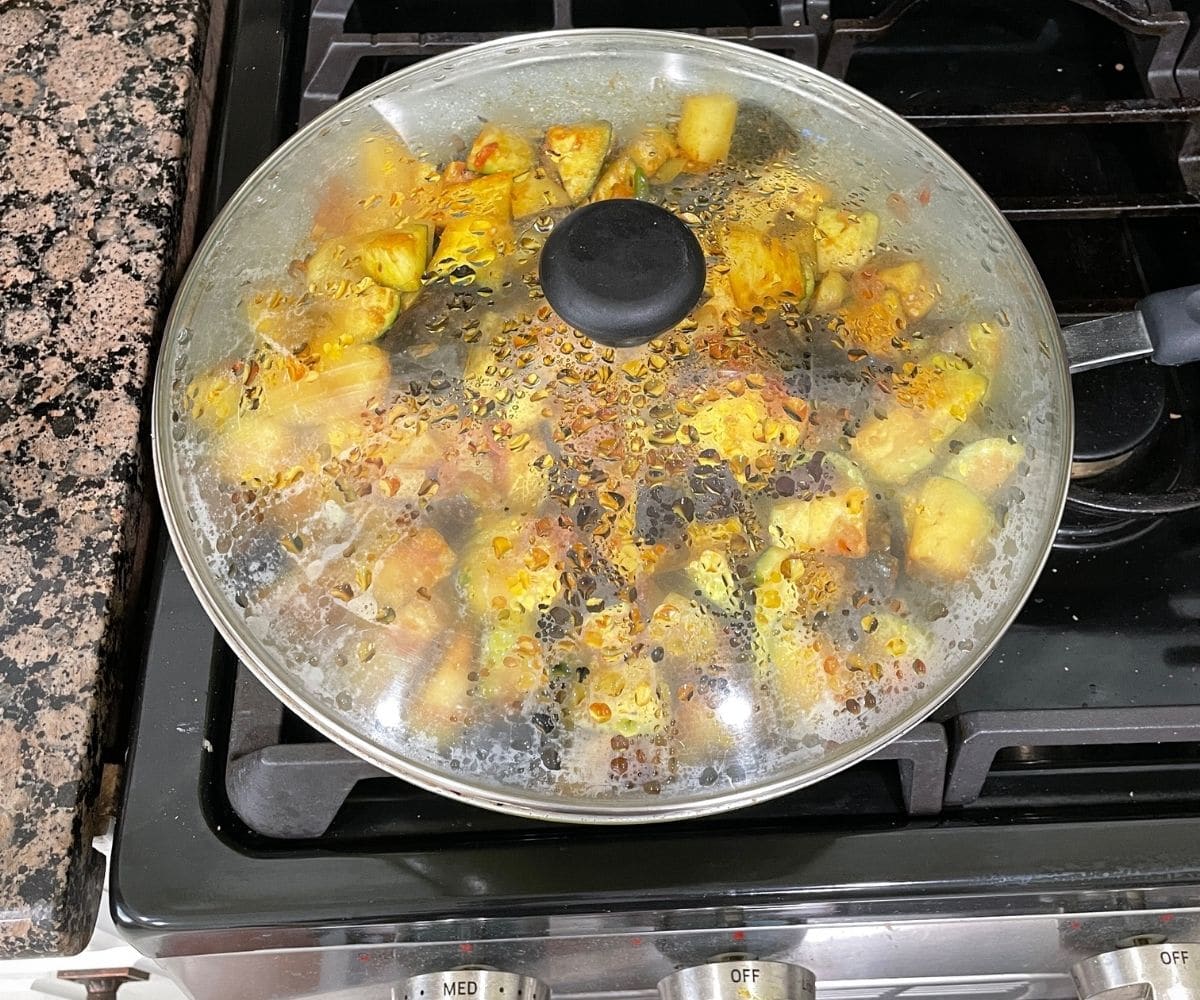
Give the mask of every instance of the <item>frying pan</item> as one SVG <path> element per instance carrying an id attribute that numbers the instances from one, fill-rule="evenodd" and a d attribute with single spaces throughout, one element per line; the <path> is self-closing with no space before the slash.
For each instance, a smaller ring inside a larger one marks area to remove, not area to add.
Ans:
<path id="1" fill-rule="evenodd" d="M 157 370 L 152 427 L 155 469 L 169 531 L 194 588 L 223 637 L 264 684 L 303 719 L 367 760 L 418 785 L 492 809 L 567 822 L 616 823 L 682 819 L 737 808 L 808 785 L 865 758 L 927 716 L 975 671 L 1019 611 L 1047 558 L 1066 496 L 1072 444 L 1071 372 L 1144 356 L 1172 366 L 1200 356 L 1200 289 L 1150 295 L 1131 313 L 1060 330 L 1037 271 L 1003 216 L 967 174 L 930 140 L 870 98 L 803 65 L 721 41 L 656 31 L 591 29 L 505 38 L 426 61 L 361 90 L 288 140 L 236 192 L 198 250 L 173 305 Z M 483 178 L 481 123 L 540 133 L 558 161 L 552 203 L 511 235 L 527 281 L 487 271 L 487 228 L 471 233 L 470 261 L 436 250 L 417 290 L 396 295 L 361 271 L 318 294 L 325 323 L 347 296 L 380 295 L 388 330 L 375 344 L 323 341 L 308 326 L 319 267 L 348 267 L 346 219 L 389 211 L 388 238 L 447 240 L 448 221 L 409 206 L 409 189 L 441 190 L 465 154 Z M 898 259 L 937 275 L 938 305 L 896 342 L 830 359 L 855 327 L 813 325 L 810 288 L 773 302 L 769 273 L 734 290 L 741 320 L 712 310 L 737 269 L 731 232 L 763 254 L 819 238 L 834 252 L 833 228 L 879 220 L 875 259 L 840 259 L 855 296 L 883 295 L 874 270 Z M 633 172 L 639 197 L 570 208 L 567 142 L 602 133 L 611 170 L 643 124 L 676 122 L 688 99 L 709 96 L 709 111 L 736 102 L 740 123 L 724 159 L 654 188 Z M 863 427 L 896 412 L 892 392 L 915 394 L 923 371 L 938 384 L 987 386 L 982 404 L 924 447 L 917 470 L 871 469 Z M 964 501 L 990 536 L 971 572 L 922 582 L 913 524 L 932 532 L 926 565 L 960 565 L 962 507 L 932 514 L 928 488 L 964 497 L 947 468 L 984 431 L 1022 456 L 997 497 Z M 654 461 L 633 460 L 627 494 L 609 488 L 588 513 L 581 467 L 561 471 L 571 433 L 601 449 L 605 426 L 628 428 L 636 408 L 651 455 L 688 455 L 671 496 Z M 480 371 L 483 382 L 530 376 L 540 392 L 531 425 L 544 453 L 517 432 L 504 385 L 484 443 L 471 417 L 430 409 L 481 343 L 497 353 Z M 588 525 L 630 531 L 630 552 L 664 558 L 663 568 L 602 594 Z M 882 512 L 865 539 L 812 542 L 812 504 L 852 496 Z M 771 201 L 771 234 L 743 223 L 780 192 L 766 178 L 797 177 L 837 205 L 815 221 Z M 581 430 L 576 365 L 625 387 Z M 274 385 L 327 386 L 338 363 L 339 393 L 270 407 Z M 487 574 L 523 554 L 523 594 L 506 604 Z M 655 534 L 666 522 L 700 553 L 679 566 Z M 344 181 L 371 168 L 391 191 L 354 200 Z M 547 345 L 570 361 L 511 375 Z M 987 379 L 974 333 L 1004 343 Z M 792 609 L 764 624 L 770 587 L 784 588 Z M 648 421 L 668 421 L 682 445 L 654 439 Z M 551 486 L 520 507 L 525 474 Z M 415 460 L 412 449 L 433 439 L 441 452 Z M 230 413 L 217 412 L 230 384 L 236 396 Z M 767 415 L 739 416 L 750 399 Z M 285 284 L 308 281 L 293 303 Z M 393 451 L 373 457 L 381 433 Z M 391 432 L 418 414 L 416 431 Z M 839 411 L 833 397 L 858 393 Z"/>

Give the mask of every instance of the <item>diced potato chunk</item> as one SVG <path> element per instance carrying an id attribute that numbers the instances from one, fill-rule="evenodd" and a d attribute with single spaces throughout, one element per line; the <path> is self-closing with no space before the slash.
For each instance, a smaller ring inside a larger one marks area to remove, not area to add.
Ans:
<path id="1" fill-rule="evenodd" d="M 391 230 L 381 231 L 364 237 L 358 249 L 363 270 L 378 284 L 403 292 L 415 292 L 421 289 L 421 279 L 427 265 L 432 247 L 433 229 L 428 223 L 410 223 Z"/>
<path id="2" fill-rule="evenodd" d="M 599 176 L 611 144 L 612 128 L 608 122 L 595 121 L 568 125 L 552 126 L 545 134 L 545 148 L 548 157 L 557 167 L 562 185 L 573 203 L 579 204 L 588 197 Z"/>
<path id="3" fill-rule="evenodd" d="M 760 630 L 755 645 L 757 674 L 774 692 L 785 723 L 791 718 L 807 716 L 831 697 L 844 697 L 846 687 L 852 682 L 827 639 L 809 627 L 787 620 L 779 619 Z"/>
<path id="4" fill-rule="evenodd" d="M 687 525 L 686 533 L 691 550 L 698 551 L 708 548 L 726 551 L 733 547 L 740 547 L 744 552 L 749 546 L 746 529 L 740 518 L 734 516 L 715 521 L 693 521 Z"/>
<path id="5" fill-rule="evenodd" d="M 450 574 L 455 562 L 455 555 L 440 534 L 433 527 L 423 526 L 392 545 L 380 558 L 373 570 L 371 592 L 380 608 L 402 609 L 413 602 L 430 602 L 429 590 Z"/>
<path id="6" fill-rule="evenodd" d="M 580 638 L 583 648 L 594 652 L 601 660 L 620 661 L 627 656 L 633 636 L 639 630 L 641 620 L 640 613 L 634 606 L 626 602 L 616 602 L 588 615 L 580 628 Z"/>
<path id="7" fill-rule="evenodd" d="M 978 323 L 969 325 L 967 332 L 967 347 L 971 358 L 979 370 L 989 376 L 997 371 L 1003 354 L 1003 335 L 997 327 L 989 323 Z"/>
<path id="8" fill-rule="evenodd" d="M 816 212 L 815 223 L 817 234 L 817 271 L 822 274 L 832 270 L 849 271 L 861 266 L 873 255 L 878 238 L 879 228 L 879 218 L 872 212 L 855 213 L 831 207 L 822 207 Z"/>
<path id="9" fill-rule="evenodd" d="M 467 158 L 467 166 L 473 171 L 484 175 L 505 172 L 516 174 L 530 170 L 534 162 L 534 151 L 531 144 L 515 130 L 489 123 L 482 128 L 473 143 Z"/>
<path id="10" fill-rule="evenodd" d="M 907 556 L 910 566 L 927 575 L 947 581 L 960 580 L 966 577 L 975 565 L 994 526 L 994 519 L 986 504 L 961 482 L 934 475 L 923 482 L 917 490 L 905 497 L 902 507 L 904 524 L 908 535 Z"/>
<path id="11" fill-rule="evenodd" d="M 803 551 L 808 550 L 839 556 L 862 557 L 868 553 L 867 527 L 870 513 L 870 496 L 863 487 L 853 486 L 840 492 L 807 499 L 779 500 L 770 511 L 769 528 L 772 536 L 787 548 Z"/>
<path id="12" fill-rule="evenodd" d="M 723 248 L 730 266 L 729 281 L 735 304 L 742 310 L 772 305 L 784 300 L 802 304 L 812 290 L 814 277 L 812 257 L 805 254 L 796 240 L 771 236 L 748 226 L 732 223 L 723 235 Z"/>
<path id="13" fill-rule="evenodd" d="M 572 201 L 559 183 L 538 170 L 533 170 L 514 178 L 511 194 L 511 208 L 513 217 L 518 219 L 569 206 Z"/>
<path id="14" fill-rule="evenodd" d="M 680 151 L 692 161 L 701 165 L 708 165 L 721 161 L 728 155 L 737 116 L 737 100 L 729 94 L 707 94 L 687 97 L 683 102 L 680 122 L 676 131 L 676 138 Z"/>
<path id="15" fill-rule="evenodd" d="M 959 453 L 950 456 L 944 464 L 941 474 L 962 483 L 983 499 L 989 499 L 1010 481 L 1025 453 L 1024 446 L 1003 438 L 994 437 L 980 440 L 965 445 Z"/>
<path id="16" fill-rule="evenodd" d="M 817 284 L 815 292 L 809 305 L 810 311 L 816 313 L 827 313 L 836 309 L 843 303 L 849 290 L 849 284 L 846 278 L 838 271 L 830 271 L 823 276 Z"/>
<path id="17" fill-rule="evenodd" d="M 795 581 L 801 579 L 805 573 L 802 559 L 786 548 L 771 546 L 755 562 L 755 620 L 760 626 L 779 616 L 795 615 L 801 600 L 800 591 Z"/>
<path id="18" fill-rule="evenodd" d="M 894 407 L 882 417 L 874 414 L 868 416 L 850 442 L 852 455 L 879 481 L 889 484 L 902 484 L 932 464 L 940 444 L 949 433 L 950 426 L 935 414 L 918 412 L 904 407 Z"/>
<path id="19" fill-rule="evenodd" d="M 667 129 L 657 126 L 645 126 L 628 148 L 628 154 L 636 166 L 640 168 L 646 177 L 652 178 L 662 165 L 678 155 L 678 147 L 673 136 Z"/>
<path id="20" fill-rule="evenodd" d="M 724 211 L 727 219 L 762 230 L 772 229 L 777 223 L 801 221 L 811 223 L 815 220 L 818 211 L 831 196 L 831 191 L 827 186 L 782 163 L 770 164 L 758 177 L 734 185 L 727 195 Z"/>
<path id="21" fill-rule="evenodd" d="M 735 575 L 727 556 L 722 552 L 707 548 L 685 566 L 685 573 L 695 585 L 700 594 L 715 606 L 727 611 L 736 611 L 740 605 L 740 595 Z"/>
<path id="22" fill-rule="evenodd" d="M 714 619 L 699 603 L 673 591 L 655 609 L 648 624 L 647 632 L 650 642 L 663 648 L 666 655 L 686 659 L 696 663 L 702 663 L 717 655 L 717 629 Z"/>
<path id="23" fill-rule="evenodd" d="M 906 315 L 911 319 L 920 319 L 930 311 L 937 300 L 938 294 L 936 282 L 926 266 L 916 261 L 909 261 L 902 264 L 878 270 L 877 277 L 883 284 L 897 292 Z"/>

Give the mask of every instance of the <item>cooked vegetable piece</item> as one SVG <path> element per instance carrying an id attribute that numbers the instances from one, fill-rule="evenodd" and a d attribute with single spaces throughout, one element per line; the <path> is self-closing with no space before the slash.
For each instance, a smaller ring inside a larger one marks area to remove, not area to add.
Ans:
<path id="1" fill-rule="evenodd" d="M 966 360 L 956 355 L 937 353 L 915 362 L 906 362 L 899 371 L 893 373 L 893 394 L 902 405 L 943 415 L 957 422 L 963 422 L 969 417 L 986 394 L 989 380 L 972 368 Z"/>
<path id="2" fill-rule="evenodd" d="M 724 459 L 730 460 L 740 456 L 753 459 L 768 453 L 773 449 L 793 450 L 803 441 L 808 425 L 796 415 L 807 411 L 804 401 L 788 397 L 777 409 L 769 404 L 761 391 L 745 388 L 741 395 L 721 395 L 717 399 L 703 402 L 698 413 L 688 419 L 699 436 L 698 448 L 713 449 Z"/>
<path id="3" fill-rule="evenodd" d="M 187 400 L 191 417 L 200 425 L 209 429 L 219 428 L 238 414 L 243 396 L 245 374 L 239 374 L 233 364 L 224 364 L 207 373 L 200 375 L 190 383 L 187 392 Z"/>
<path id="4" fill-rule="evenodd" d="M 548 607 L 558 591 L 561 572 L 549 542 L 531 534 L 531 527 L 523 518 L 489 517 L 481 521 L 462 554 L 458 576 L 459 587 L 473 613 L 484 616 L 511 609 L 524 614 Z"/>
<path id="5" fill-rule="evenodd" d="M 936 282 L 927 267 L 918 261 L 909 261 L 902 264 L 878 270 L 877 277 L 885 285 L 898 293 L 905 313 L 911 319 L 920 319 L 930 311 L 938 299 L 938 290 Z"/>
<path id="6" fill-rule="evenodd" d="M 539 642 L 534 638 L 535 620 L 533 616 L 512 616 L 508 620 L 492 622 L 486 626 L 481 640 L 478 689 L 481 696 L 497 702 L 511 702 L 545 685 L 548 679 Z"/>
<path id="7" fill-rule="evenodd" d="M 481 129 L 470 149 L 466 162 L 470 170 L 484 175 L 505 172 L 517 174 L 530 170 L 534 163 L 534 151 L 532 146 L 519 132 L 489 122 Z"/>
<path id="8" fill-rule="evenodd" d="M 688 660 L 692 663 L 702 663 L 717 655 L 718 634 L 715 620 L 699 603 L 676 592 L 670 592 L 655 609 L 648 624 L 647 632 L 650 642 L 662 647 L 666 655 Z"/>
<path id="9" fill-rule="evenodd" d="M 723 248 L 730 266 L 729 279 L 734 302 L 743 309 L 773 305 L 785 300 L 801 304 L 811 294 L 814 279 L 813 260 L 800 237 L 779 238 L 740 224 L 730 224 L 724 233 Z"/>
<path id="10" fill-rule="evenodd" d="M 421 289 L 421 279 L 427 265 L 432 248 L 433 228 L 429 223 L 418 222 L 403 225 L 395 229 L 378 232 L 364 237 L 359 247 L 359 254 L 363 270 L 378 284 L 403 292 L 415 292 Z"/>
<path id="11" fill-rule="evenodd" d="M 737 116 L 737 101 L 733 96 L 726 94 L 706 94 L 687 97 L 683 101 L 680 121 L 676 131 L 676 138 L 680 151 L 689 159 L 699 165 L 707 166 L 725 159 L 729 151 Z"/>
<path id="12" fill-rule="evenodd" d="M 994 526 L 994 519 L 986 504 L 962 483 L 940 476 L 933 476 L 924 481 L 916 490 L 905 496 L 902 504 L 904 524 L 908 535 L 907 554 L 909 565 L 923 574 L 947 581 L 960 580 L 966 577 L 975 565 Z"/>
<path id="13" fill-rule="evenodd" d="M 944 464 L 942 474 L 951 479 L 961 482 L 983 499 L 989 499 L 1010 481 L 1025 453 L 1024 446 L 1003 438 L 994 437 L 976 441 L 966 445 L 956 454 L 951 455 Z"/>
<path id="14" fill-rule="evenodd" d="M 804 564 L 800 556 L 785 548 L 770 546 L 757 560 L 754 567 L 755 585 L 755 621 L 760 625 L 779 615 L 795 615 L 801 603 L 801 592 L 795 581 L 803 578 Z"/>
<path id="15" fill-rule="evenodd" d="M 740 605 L 740 594 L 735 574 L 726 555 L 722 552 L 711 549 L 705 549 L 686 565 L 685 572 L 702 596 L 715 606 L 726 611 L 736 611 Z"/>
<path id="16" fill-rule="evenodd" d="M 401 296 L 395 289 L 378 284 L 364 271 L 359 243 L 338 238 L 332 238 L 322 243 L 306 261 L 305 272 L 310 294 L 321 300 L 314 308 L 319 318 L 313 340 L 321 346 L 331 343 L 344 345 L 365 343 L 380 336 L 394 323 L 402 304 Z"/>
<path id="17" fill-rule="evenodd" d="M 864 616 L 865 650 L 872 659 L 884 662 L 901 662 L 907 664 L 930 655 L 932 644 L 929 634 L 913 622 L 892 613 L 873 611 Z"/>
<path id="18" fill-rule="evenodd" d="M 511 218 L 511 195 L 514 177 L 509 173 L 498 173 L 448 185 L 443 188 L 438 201 L 439 215 L 439 224 L 450 225 L 456 220 L 487 219 L 502 222 Z"/>
<path id="19" fill-rule="evenodd" d="M 618 667 L 592 671 L 573 698 L 577 706 L 575 713 L 578 720 L 629 737 L 661 731 L 666 721 L 665 706 L 667 702 L 656 666 L 647 658 L 632 658 Z"/>
<path id="20" fill-rule="evenodd" d="M 827 554 L 860 558 L 868 553 L 867 527 L 871 506 L 868 491 L 860 486 L 852 486 L 839 492 L 807 499 L 779 500 L 771 509 L 769 527 L 772 535 L 785 547 L 802 551 L 811 550 Z"/>
<path id="21" fill-rule="evenodd" d="M 430 603 L 432 588 L 449 575 L 456 560 L 455 554 L 440 533 L 428 526 L 422 526 L 393 544 L 380 558 L 373 570 L 371 592 L 380 608 L 392 608 L 398 613 L 413 603 Z"/>
<path id="22" fill-rule="evenodd" d="M 496 264 L 510 235 L 508 224 L 483 217 L 455 220 L 447 224 L 442 233 L 433 256 L 430 267 L 433 273 L 439 276 L 450 276 L 466 283 L 473 281 Z"/>
<path id="23" fill-rule="evenodd" d="M 511 193 L 511 209 L 513 217 L 517 219 L 569 206 L 572 201 L 561 185 L 542 171 L 536 169 L 514 178 Z"/>
<path id="24" fill-rule="evenodd" d="M 387 353 L 370 344 L 354 344 L 331 352 L 320 360 L 311 372 L 296 380 L 282 381 L 263 396 L 259 409 L 291 424 L 325 426 L 336 419 L 357 417 L 375 399 L 380 398 L 386 389 L 390 376 L 390 368 Z"/>
<path id="25" fill-rule="evenodd" d="M 266 486 L 273 485 L 296 460 L 294 439 L 292 434 L 281 422 L 254 411 L 230 426 L 222 435 L 218 446 L 214 450 L 214 461 L 221 476 L 226 482 Z"/>
<path id="26" fill-rule="evenodd" d="M 754 644 L 758 676 L 773 689 L 782 712 L 784 725 L 792 717 L 809 715 L 831 696 L 842 697 L 857 687 L 826 638 L 810 627 L 783 619 L 776 619 L 759 631 Z"/>
<path id="27" fill-rule="evenodd" d="M 743 552 L 751 548 L 745 527 L 740 518 L 732 516 L 714 521 L 692 521 L 687 525 L 686 534 L 690 548 L 694 551 L 698 551 L 709 548 L 725 551 L 732 549 Z"/>
<path id="28" fill-rule="evenodd" d="M 867 417 L 850 442 L 852 456 L 877 479 L 886 484 L 903 484 L 933 463 L 940 445 L 949 434 L 952 424 L 937 414 L 917 411 L 899 406 L 893 407 L 882 416 L 873 414 Z"/>
<path id="29" fill-rule="evenodd" d="M 778 223 L 798 220 L 811 223 L 815 220 L 817 212 L 833 194 L 828 187 L 787 164 L 781 162 L 768 165 L 759 175 L 734 186 L 728 193 L 723 206 L 724 218 L 760 229 L 770 229 Z"/>
<path id="30" fill-rule="evenodd" d="M 970 324 L 966 330 L 967 344 L 967 353 L 980 371 L 989 377 L 998 369 L 1003 353 L 1003 334 L 995 325 L 986 322 Z"/>
<path id="31" fill-rule="evenodd" d="M 474 708 L 470 692 L 472 687 L 469 675 L 475 668 L 478 650 L 472 638 L 465 634 L 450 634 L 440 657 L 428 679 L 406 709 L 418 724 L 440 740 L 451 741 L 459 737 Z"/>
<path id="32" fill-rule="evenodd" d="M 817 284 L 812 298 L 809 304 L 810 311 L 817 313 L 824 313 L 831 312 L 842 304 L 849 290 L 849 284 L 844 276 L 838 271 L 830 271 L 823 276 Z"/>
<path id="33" fill-rule="evenodd" d="M 905 332 L 909 323 L 899 293 L 890 288 L 878 293 L 856 296 L 844 305 L 840 313 L 840 322 L 835 324 L 847 346 L 860 348 L 876 358 L 892 359 L 900 356 L 911 346 Z"/>
<path id="34" fill-rule="evenodd" d="M 817 231 L 817 242 L 816 247 L 818 272 L 823 274 L 832 270 L 850 271 L 864 264 L 874 253 L 879 231 L 879 217 L 873 212 L 855 213 L 831 207 L 822 207 L 817 210 L 814 223 Z"/>
<path id="35" fill-rule="evenodd" d="M 636 166 L 641 169 L 647 178 L 653 178 L 661 166 L 678 155 L 678 147 L 672 134 L 666 129 L 659 126 L 646 126 L 639 133 L 628 148 L 628 154 Z"/>
<path id="36" fill-rule="evenodd" d="M 596 183 L 590 198 L 592 202 L 605 200 L 634 197 L 635 176 L 637 168 L 633 160 L 628 156 L 621 156 L 614 160 L 602 174 Z"/>
<path id="37" fill-rule="evenodd" d="M 612 137 L 612 127 L 608 122 L 596 121 L 554 126 L 548 129 L 545 136 L 545 147 L 548 157 L 557 167 L 562 185 L 573 203 L 579 204 L 588 197 L 599 176 L 609 151 Z"/>

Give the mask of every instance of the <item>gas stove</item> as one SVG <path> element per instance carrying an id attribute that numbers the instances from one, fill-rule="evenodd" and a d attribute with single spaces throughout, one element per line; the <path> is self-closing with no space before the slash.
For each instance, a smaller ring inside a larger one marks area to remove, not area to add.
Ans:
<path id="1" fill-rule="evenodd" d="M 728 815 L 660 827 L 568 828 L 479 810 L 385 776 L 312 731 L 263 690 L 217 636 L 165 541 L 160 545 L 146 616 L 144 666 L 110 880 L 115 922 L 125 936 L 199 997 L 404 997 L 406 977 L 478 965 L 535 978 L 557 996 L 652 996 L 665 976 L 724 957 L 738 970 L 786 962 L 813 974 L 784 973 L 778 996 L 830 995 L 1072 997 L 1071 966 L 1134 944 L 1075 975 L 1083 996 L 1122 986 L 1172 992 L 1200 952 L 1200 900 L 1200 370 L 1133 363 L 1075 377 L 1079 433 L 1070 502 L 1053 553 L 1030 602 L 985 665 L 944 709 L 872 760 L 805 790 Z M 232 7 L 205 195 L 208 219 L 289 132 L 361 85 L 431 54 L 514 31 L 613 24 L 704 31 L 814 64 L 877 97 L 927 131 L 977 177 L 1006 213 L 1038 264 L 1064 324 L 1130 308 L 1144 294 L 1200 280 L 1200 40 L 1200 4 L 1094 0 L 1048 4 L 750 0 L 649 4 L 591 0 L 518 0 L 514 3 L 318 0 L 310 10 L 265 0 L 243 0 Z M 499 1000 L 506 979 L 467 971 L 436 982 L 434 992 Z M 666 1000 L 755 986 L 711 970 L 662 989 Z"/>

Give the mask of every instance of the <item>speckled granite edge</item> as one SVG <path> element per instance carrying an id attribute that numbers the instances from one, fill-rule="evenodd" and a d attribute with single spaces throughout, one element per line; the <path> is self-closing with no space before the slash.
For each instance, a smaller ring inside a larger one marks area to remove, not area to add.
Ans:
<path id="1" fill-rule="evenodd" d="M 137 669 L 136 655 L 119 644 L 126 608 L 145 552 L 146 472 L 141 430 L 155 337 L 173 280 L 184 224 L 190 145 L 207 120 L 199 74 L 210 37 L 210 0 L 17 0 L 0 5 L 0 595 L 0 956 L 45 952 L 74 953 L 85 945 L 95 920 L 104 862 L 91 848 L 102 736 L 121 679 Z"/>

